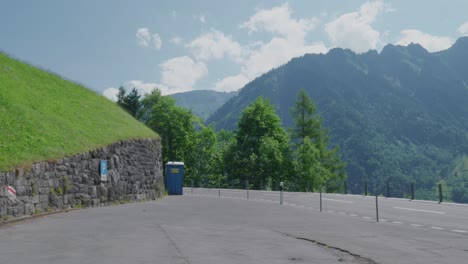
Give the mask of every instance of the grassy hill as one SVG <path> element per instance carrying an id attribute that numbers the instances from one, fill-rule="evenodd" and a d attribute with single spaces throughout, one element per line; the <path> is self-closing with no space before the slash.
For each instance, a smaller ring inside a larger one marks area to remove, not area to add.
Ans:
<path id="1" fill-rule="evenodd" d="M 0 171 L 8 170 L 20 165 L 43 160 L 52 160 L 90 150 L 121 140 L 140 138 L 158 138 L 157 134 L 133 118 L 109 100 L 82 86 L 63 79 L 58 76 L 11 58 L 4 54 L 0 53 Z"/>

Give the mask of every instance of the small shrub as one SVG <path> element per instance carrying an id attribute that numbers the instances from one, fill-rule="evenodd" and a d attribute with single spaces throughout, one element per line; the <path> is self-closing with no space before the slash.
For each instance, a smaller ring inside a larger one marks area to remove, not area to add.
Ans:
<path id="1" fill-rule="evenodd" d="M 52 213 L 53 211 L 54 210 L 50 207 L 47 207 L 46 210 L 47 213 Z"/>
<path id="2" fill-rule="evenodd" d="M 31 185 L 31 190 L 32 188 L 31 194 L 32 196 L 36 196 L 37 194 L 37 188 L 36 183 L 32 182 Z"/>
<path id="3" fill-rule="evenodd" d="M 75 209 L 78 209 L 83 208 L 83 205 L 79 202 L 76 203 L 71 206 L 71 207 Z"/>
<path id="4" fill-rule="evenodd" d="M 34 213 L 34 215 L 37 215 L 41 213 L 41 210 L 39 208 L 35 208 Z"/>
<path id="5" fill-rule="evenodd" d="M 63 175 L 62 181 L 63 179 L 64 193 L 66 193 L 71 189 L 71 185 L 68 179 L 68 177 L 64 176 Z"/>
<path id="6" fill-rule="evenodd" d="M 8 221 L 10 217 L 7 215 L 5 215 L 2 217 L 3 221 Z"/>
<path id="7" fill-rule="evenodd" d="M 57 194 L 59 195 L 63 195 L 64 193 L 62 188 L 60 187 L 56 187 L 55 189 Z"/>

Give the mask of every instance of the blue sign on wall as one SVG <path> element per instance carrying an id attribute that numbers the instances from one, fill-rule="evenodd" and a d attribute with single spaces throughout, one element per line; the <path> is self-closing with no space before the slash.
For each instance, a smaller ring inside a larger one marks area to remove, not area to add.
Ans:
<path id="1" fill-rule="evenodd" d="M 101 160 L 100 163 L 100 170 L 101 182 L 103 182 L 107 181 L 107 161 L 105 160 Z"/>

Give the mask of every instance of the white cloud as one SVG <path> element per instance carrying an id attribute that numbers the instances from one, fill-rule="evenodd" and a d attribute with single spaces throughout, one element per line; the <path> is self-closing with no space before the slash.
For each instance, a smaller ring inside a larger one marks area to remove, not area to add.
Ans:
<path id="1" fill-rule="evenodd" d="M 181 37 L 175 36 L 177 37 L 173 37 L 170 41 L 172 43 L 177 45 L 181 44 L 183 40 L 182 39 Z"/>
<path id="2" fill-rule="evenodd" d="M 372 25 L 378 15 L 382 12 L 390 12 L 394 10 L 387 4 L 380 0 L 375 1 L 369 1 L 363 4 L 358 11 L 344 14 L 332 21 L 326 24 L 325 29 L 333 46 L 352 49 L 356 52 L 365 52 L 370 49 L 375 49 L 382 44 L 381 36 L 380 32 L 373 28 Z"/>
<path id="3" fill-rule="evenodd" d="M 132 80 L 127 82 L 122 85 L 128 93 L 134 88 L 137 90 L 140 95 L 145 96 L 151 93 L 156 88 L 160 90 L 162 95 L 165 95 L 188 91 L 185 89 L 171 89 L 167 86 L 162 84 L 154 83 L 147 83 L 140 80 Z M 116 102 L 117 100 L 117 95 L 119 91 L 118 88 L 113 87 L 109 87 L 102 92 L 103 96 L 104 96 L 110 100 Z"/>
<path id="4" fill-rule="evenodd" d="M 170 59 L 159 65 L 161 69 L 161 80 L 163 84 L 168 86 L 168 92 L 171 93 L 175 90 L 180 91 L 188 91 L 193 90 L 195 82 L 202 78 L 208 74 L 208 70 L 206 66 L 203 62 L 194 62 L 191 58 L 187 56 L 183 56 Z"/>
<path id="5" fill-rule="evenodd" d="M 160 36 L 156 32 L 155 34 L 151 34 L 148 28 L 139 28 L 137 31 L 136 36 L 139 44 L 144 47 L 153 47 L 157 49 L 160 49 L 162 45 L 162 41 Z"/>
<path id="6" fill-rule="evenodd" d="M 457 31 L 461 36 L 468 36 L 468 21 L 467 21 L 458 28 Z"/>
<path id="7" fill-rule="evenodd" d="M 205 24 L 206 22 L 206 17 L 203 15 L 193 15 L 193 19 L 198 20 L 200 23 Z"/>
<path id="8" fill-rule="evenodd" d="M 216 90 L 228 92 L 235 91 L 247 84 L 250 80 L 246 76 L 241 73 L 241 74 L 236 75 L 232 76 L 229 76 L 223 79 L 216 82 L 215 84 Z"/>
<path id="9" fill-rule="evenodd" d="M 114 102 L 118 101 L 117 100 L 117 95 L 119 91 L 118 89 L 113 87 L 108 87 L 110 88 L 105 89 L 102 93 L 103 96 Z"/>
<path id="10" fill-rule="evenodd" d="M 280 6 L 267 10 L 260 10 L 254 15 L 250 17 L 248 21 L 238 26 L 242 29 L 247 29 L 250 34 L 263 31 L 278 34 L 289 39 L 303 39 L 308 31 L 314 30 L 320 21 L 318 18 L 296 20 L 291 18 L 292 11 L 287 3 Z"/>
<path id="11" fill-rule="evenodd" d="M 262 74 L 274 68 L 286 63 L 294 57 L 301 56 L 307 53 L 324 53 L 329 50 L 322 42 L 307 44 L 305 38 L 308 32 L 313 30 L 319 22 L 318 18 L 304 19 L 296 19 L 291 17 L 292 12 L 287 4 L 282 5 L 268 10 L 259 10 L 246 22 L 238 26 L 243 29 L 247 29 L 250 35 L 257 32 L 266 32 L 271 33 L 275 36 L 268 42 L 254 42 L 243 47 L 245 59 L 242 60 L 241 72 L 238 75 L 228 76 L 223 79 L 216 82 L 215 86 L 217 90 L 226 91 L 231 91 L 240 89 L 247 83 Z"/>
<path id="12" fill-rule="evenodd" d="M 242 69 L 243 73 L 251 80 L 272 69 L 286 63 L 290 60 L 295 57 L 301 56 L 307 53 L 326 53 L 329 49 L 321 42 L 310 45 L 306 45 L 302 42 L 294 42 L 288 39 L 280 38 L 273 38 L 270 42 L 263 45 L 256 50 L 252 51 L 250 56 L 246 61 Z"/>
<path id="13" fill-rule="evenodd" d="M 227 36 L 223 33 L 217 30 L 211 29 L 210 32 L 204 34 L 195 39 L 186 46 L 186 47 L 190 49 L 192 53 L 197 59 L 201 60 L 222 59 L 226 54 L 232 59 L 237 62 L 241 62 L 242 50 L 241 45 L 237 42 L 232 40 L 232 36 Z"/>
<path id="14" fill-rule="evenodd" d="M 450 47 L 454 42 L 451 38 L 431 35 L 417 30 L 402 30 L 400 39 L 395 44 L 402 45 L 407 45 L 411 43 L 418 43 L 426 49 L 431 52 L 435 52 L 437 51 L 444 50 Z"/>

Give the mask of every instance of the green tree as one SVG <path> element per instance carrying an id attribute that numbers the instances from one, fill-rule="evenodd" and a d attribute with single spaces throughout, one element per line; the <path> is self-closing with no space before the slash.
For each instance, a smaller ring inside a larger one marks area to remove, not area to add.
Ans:
<path id="1" fill-rule="evenodd" d="M 236 136 L 237 144 L 230 149 L 229 160 L 227 160 L 230 164 L 231 171 L 237 179 L 249 180 L 249 182 L 255 188 L 260 188 L 263 183 L 262 181 L 268 177 L 263 168 L 267 166 L 274 166 L 267 157 L 269 154 L 261 152 L 261 146 L 263 141 L 263 150 L 267 151 L 266 143 L 276 145 L 277 150 L 283 155 L 282 159 L 287 159 L 289 138 L 281 124 L 281 120 L 268 100 L 259 97 L 248 107 L 242 113 L 237 124 L 238 128 Z M 279 175 L 286 170 L 282 166 L 276 175 Z M 269 149 L 270 154 L 275 151 Z"/>
<path id="2" fill-rule="evenodd" d="M 291 136 L 296 142 L 300 144 L 307 137 L 312 140 L 316 142 L 322 138 L 324 133 L 323 129 L 321 127 L 321 121 L 320 117 L 317 113 L 317 107 L 309 96 L 303 88 L 297 95 L 297 99 L 295 103 L 295 107 L 291 108 L 291 115 L 295 122 L 295 127 L 292 129 Z"/>
<path id="3" fill-rule="evenodd" d="M 199 129 L 194 134 L 190 143 L 189 150 L 185 156 L 185 161 L 187 168 L 187 174 L 186 181 L 194 180 L 197 185 L 208 186 L 212 186 L 217 185 L 220 175 L 220 173 L 217 169 L 218 156 L 217 143 L 217 136 L 214 130 L 213 126 L 205 126 L 199 122 Z"/>
<path id="4" fill-rule="evenodd" d="M 323 186 L 326 181 L 330 176 L 327 171 L 322 164 L 320 158 L 320 152 L 310 139 L 306 136 L 303 141 L 299 146 L 297 150 L 298 164 L 299 168 L 298 170 L 300 173 L 299 182 L 301 190 L 313 191 L 314 187 L 318 187 Z"/>
<path id="5" fill-rule="evenodd" d="M 295 126 L 291 132 L 291 136 L 297 145 L 295 146 L 299 165 L 301 173 L 301 189 L 304 189 L 304 184 L 310 184 L 310 189 L 313 190 L 320 186 L 325 182 L 331 179 L 333 180 L 342 181 L 346 176 L 344 168 L 346 164 L 339 158 L 339 146 L 330 148 L 328 130 L 322 128 L 322 122 L 315 105 L 307 94 L 305 90 L 301 90 L 298 95 L 295 106 L 291 111 L 291 115 L 295 122 Z M 315 164 L 305 164 L 312 161 Z"/>
<path id="6" fill-rule="evenodd" d="M 117 95 L 117 104 L 120 106 L 133 116 L 134 118 L 139 119 L 141 118 L 142 110 L 142 106 L 140 100 L 141 96 L 138 91 L 134 87 L 132 90 L 127 96 L 126 91 L 122 86 L 121 86 Z"/>
<path id="7" fill-rule="evenodd" d="M 171 161 L 183 161 L 189 148 L 195 132 L 194 127 L 194 117 L 191 112 L 177 106 L 171 97 L 162 96 L 158 89 L 149 94 L 142 100 L 143 112 L 146 116 L 146 124 L 160 135 L 162 139 L 163 157 L 164 163 Z"/>

